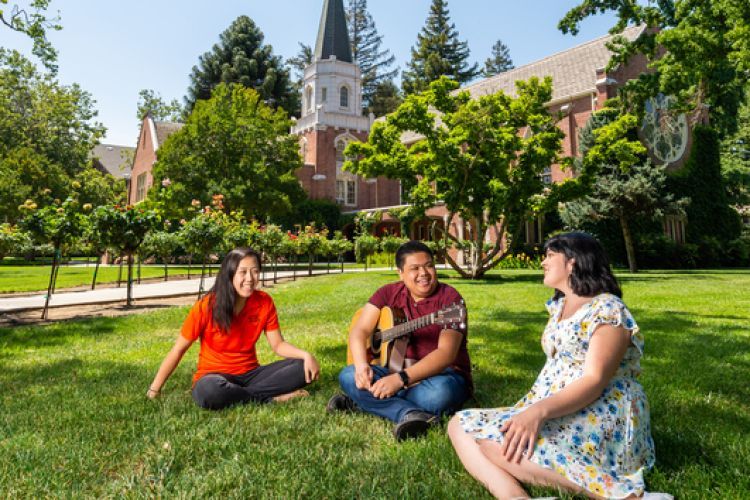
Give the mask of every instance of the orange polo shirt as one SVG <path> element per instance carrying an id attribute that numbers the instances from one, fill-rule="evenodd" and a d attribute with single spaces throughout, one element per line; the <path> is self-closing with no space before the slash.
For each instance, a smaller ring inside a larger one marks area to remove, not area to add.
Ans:
<path id="1" fill-rule="evenodd" d="M 196 373 L 193 378 L 193 383 L 208 373 L 223 373 L 235 375 L 243 374 L 259 366 L 255 346 L 262 332 L 279 329 L 278 316 L 272 299 L 267 293 L 255 290 L 248 299 L 242 311 L 232 319 L 228 335 L 212 319 L 211 294 L 207 295 L 195 303 L 182 326 L 181 334 L 186 340 L 194 341 L 200 338 L 200 349 Z"/>

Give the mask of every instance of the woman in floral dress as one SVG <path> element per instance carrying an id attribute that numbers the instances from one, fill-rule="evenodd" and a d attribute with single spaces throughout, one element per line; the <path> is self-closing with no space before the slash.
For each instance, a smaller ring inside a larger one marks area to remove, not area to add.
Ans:
<path id="1" fill-rule="evenodd" d="M 457 413 L 449 424 L 448 432 L 458 456 L 469 473 L 482 483 L 498 498 L 528 498 L 520 483 L 551 486 L 596 498 L 616 498 L 639 497 L 645 493 L 643 473 L 654 464 L 654 447 L 650 429 L 648 403 L 642 387 L 636 380 L 640 370 L 639 360 L 643 352 L 643 337 L 631 314 L 620 298 L 622 294 L 602 247 L 596 239 L 584 233 L 568 233 L 553 237 L 545 244 L 544 285 L 555 289 L 555 294 L 547 303 L 550 318 L 542 336 L 542 346 L 548 360 L 528 394 L 512 407 L 468 410 Z"/>

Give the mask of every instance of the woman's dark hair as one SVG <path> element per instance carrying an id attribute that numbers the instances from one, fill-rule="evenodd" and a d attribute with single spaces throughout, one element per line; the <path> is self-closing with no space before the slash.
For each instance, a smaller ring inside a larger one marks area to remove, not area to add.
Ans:
<path id="1" fill-rule="evenodd" d="M 416 253 L 427 253 L 433 261 L 434 257 L 433 253 L 427 245 L 420 241 L 416 240 L 410 240 L 400 246 L 397 250 L 395 256 L 395 261 L 397 268 L 401 271 L 403 271 L 405 260 L 408 255 Z"/>
<path id="2" fill-rule="evenodd" d="M 236 293 L 233 282 L 234 277 L 240 262 L 246 257 L 251 256 L 255 258 L 260 271 L 261 265 L 261 261 L 259 253 L 252 249 L 247 247 L 240 247 L 234 249 L 227 254 L 222 263 L 213 286 L 209 291 L 213 320 L 225 333 L 229 333 L 230 326 L 234 315 L 234 309 L 236 298 Z"/>
<path id="3" fill-rule="evenodd" d="M 568 259 L 575 259 L 572 272 L 570 276 L 570 285 L 575 295 L 589 297 L 604 293 L 609 293 L 622 298 L 622 292 L 616 279 L 611 270 L 609 260 L 601 244 L 591 235 L 581 232 L 571 232 L 555 235 L 545 243 L 544 251 L 550 250 L 557 253 L 562 253 Z M 564 295 L 556 288 L 554 298 L 558 299 Z"/>

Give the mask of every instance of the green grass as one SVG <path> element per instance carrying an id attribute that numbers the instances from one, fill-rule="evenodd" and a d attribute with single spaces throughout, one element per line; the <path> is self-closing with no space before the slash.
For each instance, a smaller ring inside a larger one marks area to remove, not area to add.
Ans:
<path id="1" fill-rule="evenodd" d="M 337 389 L 336 376 L 346 357 L 345 333 L 351 315 L 376 287 L 393 279 L 394 272 L 326 276 L 284 284 L 269 290 L 276 300 L 286 338 L 317 355 L 322 367 L 321 380 L 311 387 L 311 397 L 276 406 L 246 405 L 216 413 L 196 408 L 188 393 L 198 349 L 193 347 L 168 383 L 161 401 L 146 401 L 144 392 L 177 333 L 188 308 L 172 308 L 143 315 L 59 323 L 49 326 L 0 329 L 0 491 L 4 497 L 109 497 L 356 498 L 490 498 L 484 490 L 463 471 L 442 429 L 434 429 L 426 439 L 396 445 L 388 423 L 367 415 L 325 415 L 325 402 Z M 750 492 L 747 469 L 750 459 L 750 273 L 735 271 L 718 272 L 654 272 L 621 276 L 626 299 L 647 340 L 641 380 L 649 397 L 658 464 L 647 477 L 649 490 L 670 492 L 678 498 L 747 498 Z M 542 303 L 551 293 L 541 285 L 539 271 L 505 271 L 473 283 L 447 278 L 467 299 L 470 322 L 470 352 L 474 363 L 478 402 L 471 405 L 496 406 L 512 404 L 528 390 L 545 360 L 538 341 L 547 317 Z M 259 342 L 261 362 L 274 360 L 264 340 Z M 556 494 L 536 487 L 533 495 Z"/>

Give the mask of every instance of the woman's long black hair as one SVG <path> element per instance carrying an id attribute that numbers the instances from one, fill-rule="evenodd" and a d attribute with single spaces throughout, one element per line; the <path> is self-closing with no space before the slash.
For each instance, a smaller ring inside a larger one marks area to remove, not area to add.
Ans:
<path id="1" fill-rule="evenodd" d="M 251 256 L 255 258 L 260 271 L 261 265 L 261 259 L 259 253 L 252 249 L 247 247 L 240 247 L 234 249 L 227 254 L 223 261 L 219 272 L 216 277 L 213 287 L 209 290 L 213 320 L 225 333 L 229 333 L 230 326 L 234 315 L 234 309 L 236 298 L 236 293 L 233 282 L 234 277 L 240 262 L 246 257 Z"/>
<path id="2" fill-rule="evenodd" d="M 578 296 L 591 297 L 603 293 L 609 293 L 622 298 L 622 292 L 616 278 L 612 273 L 608 257 L 601 244 L 591 235 L 581 232 L 570 232 L 556 235 L 551 238 L 545 243 L 544 251 L 550 250 L 554 252 L 564 254 L 566 260 L 575 259 L 572 272 L 570 276 L 570 285 L 573 292 Z M 555 301 L 564 295 L 556 288 L 554 297 Z"/>

